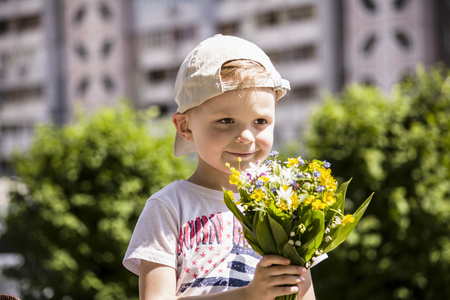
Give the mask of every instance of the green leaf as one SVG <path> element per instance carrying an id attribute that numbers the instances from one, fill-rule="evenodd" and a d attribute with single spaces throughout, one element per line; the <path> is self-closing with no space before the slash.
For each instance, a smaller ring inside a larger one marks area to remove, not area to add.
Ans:
<path id="1" fill-rule="evenodd" d="M 349 235 L 356 226 L 366 210 L 372 199 L 373 195 L 373 192 L 364 202 L 353 215 L 355 219 L 353 223 L 350 223 L 345 226 L 339 226 L 339 228 L 331 235 L 330 236 L 332 237 L 332 241 L 323 249 L 324 253 L 328 252 L 334 249 L 342 243 Z"/>
<path id="2" fill-rule="evenodd" d="M 244 229 L 244 236 L 252 248 L 252 249 L 258 253 L 263 256 L 267 254 L 260 248 L 258 244 L 255 240 L 253 236 L 253 232 L 247 231 L 249 230 Z"/>
<path id="3" fill-rule="evenodd" d="M 267 213 L 283 227 L 284 231 L 288 234 L 292 231 L 292 226 L 291 217 L 287 214 L 281 211 L 277 208 L 273 202 L 271 202 L 268 207 L 267 209 Z"/>
<path id="4" fill-rule="evenodd" d="M 342 184 L 341 185 L 336 193 L 336 203 L 334 203 L 331 207 L 337 210 L 340 210 L 343 215 L 344 211 L 344 208 L 346 193 L 348 186 L 352 179 L 351 177 L 350 179 Z"/>
<path id="5" fill-rule="evenodd" d="M 253 229 L 256 231 L 257 241 L 261 249 L 267 254 L 279 254 L 277 250 L 276 243 L 274 238 L 272 232 L 269 222 L 268 215 L 264 212 L 258 211 L 255 216 L 256 222 L 256 228 Z"/>
<path id="6" fill-rule="evenodd" d="M 291 260 L 291 264 L 297 265 L 300 266 L 305 266 L 306 262 L 298 253 L 293 245 L 291 245 L 288 243 L 286 243 L 283 248 L 283 255 Z"/>
<path id="7" fill-rule="evenodd" d="M 325 228 L 324 227 L 324 213 L 319 210 L 312 210 L 304 216 L 307 218 L 302 218 L 302 223 L 306 226 L 306 231 L 301 235 L 301 239 L 302 245 L 298 250 L 300 254 L 306 261 L 310 260 L 316 250 L 322 242 L 323 237 Z"/>
<path id="8" fill-rule="evenodd" d="M 280 254 L 283 250 L 284 245 L 288 242 L 288 234 L 285 230 L 282 225 L 278 223 L 275 219 L 270 216 L 272 215 L 268 215 L 269 222 L 272 232 L 274 238 L 279 252 Z"/>
<path id="9" fill-rule="evenodd" d="M 224 201 L 229 210 L 232 212 L 241 223 L 242 225 L 247 227 L 249 231 L 252 227 L 252 224 L 246 219 L 244 215 L 239 209 L 235 203 L 225 189 L 223 188 Z"/>

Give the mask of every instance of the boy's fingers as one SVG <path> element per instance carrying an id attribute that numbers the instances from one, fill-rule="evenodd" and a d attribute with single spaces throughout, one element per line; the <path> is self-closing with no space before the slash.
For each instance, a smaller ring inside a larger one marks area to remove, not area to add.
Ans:
<path id="1" fill-rule="evenodd" d="M 274 265 L 288 265 L 290 264 L 290 260 L 287 258 L 281 256 L 275 255 L 267 255 L 263 257 L 260 262 L 259 265 L 263 267 L 268 267 Z"/>
<path id="2" fill-rule="evenodd" d="M 280 276 L 276 276 L 272 277 L 270 283 L 272 286 L 276 286 L 278 287 L 299 285 L 305 282 L 307 280 L 303 277 L 298 275 L 284 275 Z"/>

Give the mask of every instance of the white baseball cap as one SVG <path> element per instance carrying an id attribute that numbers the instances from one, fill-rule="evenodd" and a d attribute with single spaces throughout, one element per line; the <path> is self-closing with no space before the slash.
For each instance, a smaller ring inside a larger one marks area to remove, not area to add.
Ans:
<path id="1" fill-rule="evenodd" d="M 238 89 L 238 83 L 223 82 L 220 74 L 223 64 L 230 61 L 243 59 L 255 61 L 263 66 L 268 74 L 268 79 L 263 81 L 258 81 L 251 87 L 269 87 L 275 89 L 277 101 L 286 94 L 286 90 L 290 89 L 289 82 L 281 77 L 274 67 L 269 57 L 258 46 L 244 39 L 232 36 L 227 36 L 219 34 L 205 40 L 195 47 L 187 56 L 181 65 L 176 78 L 174 93 L 176 103 L 178 104 L 177 113 L 183 113 L 192 108 L 200 105 L 209 99 L 222 94 L 227 91 Z M 174 147 L 174 153 L 177 157 L 191 152 L 195 152 L 195 144 L 184 140 L 177 132 Z"/>

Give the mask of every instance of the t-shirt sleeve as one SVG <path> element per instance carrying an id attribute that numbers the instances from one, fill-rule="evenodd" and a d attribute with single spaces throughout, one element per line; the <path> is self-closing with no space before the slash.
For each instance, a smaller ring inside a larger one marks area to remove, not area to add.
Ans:
<path id="1" fill-rule="evenodd" d="M 146 204 L 139 218 L 135 228 L 123 261 L 123 265 L 132 272 L 139 275 L 141 260 L 153 262 L 175 268 L 177 264 L 177 252 L 178 222 L 174 216 L 174 213 L 160 201 L 156 199 L 149 199 Z"/>

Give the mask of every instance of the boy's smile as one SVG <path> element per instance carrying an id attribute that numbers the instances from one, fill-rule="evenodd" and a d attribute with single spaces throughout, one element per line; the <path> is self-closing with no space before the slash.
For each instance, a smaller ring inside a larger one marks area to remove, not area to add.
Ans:
<path id="1" fill-rule="evenodd" d="M 211 99 L 199 106 L 186 112 L 187 134 L 185 138 L 195 143 L 198 157 L 198 166 L 190 181 L 215 189 L 229 186 L 228 178 L 230 173 L 225 164 L 228 163 L 235 168 L 239 168 L 238 157 L 242 160 L 240 164 L 241 169 L 246 168 L 250 162 L 254 162 L 265 159 L 270 152 L 273 142 L 273 131 L 275 119 L 275 108 L 276 104 L 275 93 L 271 88 L 250 89 L 229 91 Z"/>

